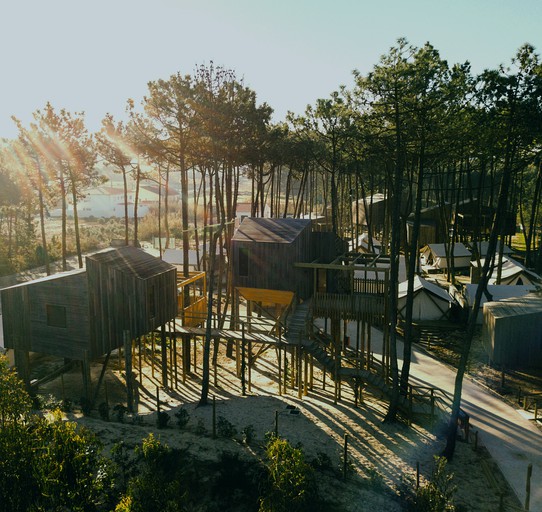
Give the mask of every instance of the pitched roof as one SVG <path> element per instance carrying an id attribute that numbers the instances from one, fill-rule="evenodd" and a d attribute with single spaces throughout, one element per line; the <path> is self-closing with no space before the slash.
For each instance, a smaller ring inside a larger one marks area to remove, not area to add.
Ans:
<path id="1" fill-rule="evenodd" d="M 414 293 L 420 290 L 424 290 L 441 299 L 448 302 L 456 302 L 450 295 L 447 291 L 435 284 L 416 275 L 414 278 Z M 399 283 L 398 290 L 398 297 L 401 298 L 407 296 L 408 284 L 408 280 L 403 282 Z"/>
<path id="2" fill-rule="evenodd" d="M 485 241 L 482 241 L 477 244 L 478 248 L 479 254 L 481 257 L 485 257 L 487 254 L 489 242 Z M 503 254 L 508 255 L 513 253 L 513 250 L 505 244 L 504 243 L 503 250 Z M 501 245 L 501 241 L 497 241 L 496 252 L 498 253 L 500 250 Z"/>
<path id="3" fill-rule="evenodd" d="M 493 302 L 501 301 L 505 299 L 521 297 L 535 290 L 535 287 L 526 285 L 487 285 L 487 291 L 491 296 Z M 464 295 L 469 305 L 473 305 L 478 286 L 478 284 L 465 284 Z M 485 293 L 482 296 L 482 303 L 486 300 Z"/>
<path id="4" fill-rule="evenodd" d="M 114 269 L 124 273 L 128 273 L 140 279 L 145 279 L 171 270 L 175 268 L 170 264 L 135 247 L 127 246 L 88 256 L 87 259 Z"/>
<path id="5" fill-rule="evenodd" d="M 531 293 L 522 297 L 506 299 L 499 302 L 489 302 L 484 305 L 484 310 L 489 309 L 493 317 L 502 317 L 517 316 L 529 314 L 534 314 L 542 312 L 542 295 Z"/>
<path id="6" fill-rule="evenodd" d="M 300 219 L 282 218 L 278 219 L 258 218 L 250 218 L 246 217 L 243 221 L 233 237 L 234 241 L 250 241 L 264 243 L 290 243 L 296 239 L 304 229 L 310 227 L 311 221 L 307 219 Z"/>
<path id="7" fill-rule="evenodd" d="M 471 252 L 466 248 L 464 244 L 460 243 L 455 243 L 453 247 L 453 257 L 462 257 L 471 256 Z M 427 247 L 432 251 L 435 256 L 440 257 L 446 257 L 446 253 L 445 244 L 441 243 L 439 244 L 429 244 Z"/>
<path id="8" fill-rule="evenodd" d="M 518 261 L 508 257 L 503 257 L 501 272 L 501 279 L 507 279 L 523 273 L 535 281 L 541 282 L 542 278 L 534 272 L 528 269 Z M 490 279 L 490 285 L 495 280 L 498 272 L 498 266 L 496 264 Z M 485 259 L 481 257 L 480 262 L 481 268 L 485 264 Z M 471 266 L 477 267 L 477 261 L 471 261 Z"/>

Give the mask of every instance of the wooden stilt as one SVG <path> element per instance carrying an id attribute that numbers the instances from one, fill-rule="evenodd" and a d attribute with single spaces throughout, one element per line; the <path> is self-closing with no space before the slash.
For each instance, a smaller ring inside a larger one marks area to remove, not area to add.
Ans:
<path id="1" fill-rule="evenodd" d="M 166 324 L 163 324 L 161 330 L 161 361 L 162 383 L 163 387 L 166 388 L 168 387 L 168 380 L 167 357 L 167 352 L 166 329 Z"/>
<path id="2" fill-rule="evenodd" d="M 308 371 L 309 363 L 308 359 L 308 355 L 304 350 L 304 358 L 303 356 L 304 362 L 304 370 L 303 375 L 304 373 L 303 386 L 303 395 L 306 396 L 308 395 L 308 382 L 309 378 L 308 376 L 309 372 Z"/>
<path id="3" fill-rule="evenodd" d="M 151 373 L 153 380 L 155 377 L 155 337 L 154 332 L 151 336 Z"/>
<path id="4" fill-rule="evenodd" d="M 125 378 L 126 384 L 127 402 L 127 406 L 128 412 L 133 413 L 133 389 L 132 366 L 132 356 L 130 332 L 126 330 L 123 333 L 124 350 L 125 360 Z"/>
<path id="5" fill-rule="evenodd" d="M 280 337 L 280 333 L 279 336 L 279 341 L 277 350 L 278 352 L 278 388 L 279 396 L 283 395 L 282 394 L 282 351 Z"/>
<path id="6" fill-rule="evenodd" d="M 252 391 L 251 386 L 252 364 L 252 342 L 249 338 L 248 345 L 248 356 L 247 354 L 248 361 L 248 389 L 249 393 Z"/>

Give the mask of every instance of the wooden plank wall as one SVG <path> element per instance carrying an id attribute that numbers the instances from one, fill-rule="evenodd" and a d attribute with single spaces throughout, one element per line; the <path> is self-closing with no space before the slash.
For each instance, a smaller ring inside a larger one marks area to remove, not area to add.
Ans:
<path id="1" fill-rule="evenodd" d="M 82 359 L 84 351 L 88 348 L 89 332 L 89 320 L 88 297 L 85 272 L 52 279 L 40 281 L 23 286 L 2 290 L 2 303 L 6 337 L 5 343 L 8 348 L 44 353 L 67 358 Z M 55 327 L 47 324 L 47 305 L 66 307 L 66 327 Z"/>

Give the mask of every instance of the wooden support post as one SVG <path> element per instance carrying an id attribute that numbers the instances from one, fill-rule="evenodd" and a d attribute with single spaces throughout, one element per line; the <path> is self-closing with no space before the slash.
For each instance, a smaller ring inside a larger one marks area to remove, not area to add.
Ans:
<path id="1" fill-rule="evenodd" d="M 527 472 L 526 487 L 526 492 L 525 505 L 524 507 L 526 511 L 530 511 L 530 504 L 531 484 L 532 470 L 533 466 L 531 462 L 528 466 Z"/>
<path id="2" fill-rule="evenodd" d="M 346 432 L 344 435 L 343 461 L 343 478 L 345 481 L 347 476 L 348 458 L 348 435 Z"/>
<path id="3" fill-rule="evenodd" d="M 275 412 L 275 427 L 274 432 L 275 434 L 275 438 L 278 438 L 278 429 L 279 431 L 278 420 L 279 412 L 277 409 Z"/>
<path id="4" fill-rule="evenodd" d="M 83 357 L 82 365 L 83 381 L 84 395 L 89 404 L 92 398 L 92 392 L 91 394 L 92 387 L 91 376 L 89 355 L 87 350 L 84 350 Z"/>
<path id="5" fill-rule="evenodd" d="M 303 395 L 306 396 L 308 395 L 308 379 L 309 381 L 308 372 L 308 366 L 309 368 L 308 359 L 308 355 L 304 350 L 304 368 L 303 375 L 304 373 L 303 384 Z"/>
<path id="6" fill-rule="evenodd" d="M 125 378 L 126 382 L 127 404 L 127 408 L 128 412 L 133 413 L 133 390 L 132 367 L 132 355 L 130 333 L 128 330 L 124 330 L 123 333 L 124 353 L 125 359 Z"/>
<path id="7" fill-rule="evenodd" d="M 246 396 L 246 391 L 245 372 L 246 368 L 245 359 L 245 346 L 246 342 L 245 337 L 245 322 L 242 325 L 242 330 L 241 353 L 241 378 L 242 392 L 242 396 Z"/>
<path id="8" fill-rule="evenodd" d="M 367 353 L 368 355 L 371 354 L 371 326 L 370 322 L 367 322 Z M 368 361 L 369 361 L 367 369 L 371 370 L 370 369 L 370 365 L 371 365 L 369 356 L 368 358 L 367 356 Z"/>
<path id="9" fill-rule="evenodd" d="M 142 354 L 142 337 L 138 337 L 137 339 L 138 347 L 138 355 L 139 353 L 138 360 L 138 365 L 139 375 L 143 376 L 142 375 L 142 358 L 141 360 Z"/>
<path id="10" fill-rule="evenodd" d="M 297 349 L 297 374 L 298 394 L 298 398 L 301 399 L 303 395 L 303 361 L 302 354 L 301 335 L 300 337 Z"/>
<path id="11" fill-rule="evenodd" d="M 314 381 L 314 359 L 313 354 L 310 354 L 310 390 L 313 391 Z"/>
<path id="12" fill-rule="evenodd" d="M 280 335 L 279 333 L 278 352 L 278 386 L 279 396 L 282 396 L 282 348 L 280 339 Z"/>
<path id="13" fill-rule="evenodd" d="M 193 363 L 194 373 L 197 373 L 197 338 L 195 335 L 193 338 Z"/>
<path id="14" fill-rule="evenodd" d="M 167 357 L 167 353 L 166 330 L 166 324 L 163 324 L 161 331 L 161 362 L 162 382 L 162 386 L 166 389 L 168 386 L 168 380 Z"/>
<path id="15" fill-rule="evenodd" d="M 409 406 L 409 410 L 408 425 L 410 426 L 412 425 L 413 405 L 413 390 L 412 385 L 409 385 L 408 392 Z"/>
<path id="16" fill-rule="evenodd" d="M 418 460 L 416 463 L 416 489 L 419 489 L 420 481 L 420 464 Z"/>
<path id="17" fill-rule="evenodd" d="M 155 377 L 155 337 L 154 332 L 151 336 L 151 373 L 153 380 Z"/>
<path id="18" fill-rule="evenodd" d="M 290 373 L 290 385 L 291 389 L 294 389 L 295 385 L 295 346 L 293 346 L 290 350 L 291 354 Z"/>
<path id="19" fill-rule="evenodd" d="M 178 372 L 177 343 L 177 339 L 175 331 L 173 334 L 172 344 L 173 346 L 173 354 L 174 376 L 174 385 L 175 389 L 178 389 Z"/>
<path id="20" fill-rule="evenodd" d="M 216 397 L 217 396 L 213 395 L 212 406 L 212 437 L 216 439 L 217 434 L 216 429 Z"/>
<path id="21" fill-rule="evenodd" d="M 239 340 L 235 340 L 236 361 L 236 372 L 238 379 L 241 375 L 241 355 L 240 344 Z"/>
<path id="22" fill-rule="evenodd" d="M 287 393 L 288 370 L 287 348 L 285 345 L 283 348 L 284 365 L 283 366 L 284 370 L 283 381 L 283 394 L 287 394 Z"/>
<path id="23" fill-rule="evenodd" d="M 250 338 L 248 341 L 248 389 L 249 393 L 252 391 L 251 386 L 252 364 L 252 341 Z"/>

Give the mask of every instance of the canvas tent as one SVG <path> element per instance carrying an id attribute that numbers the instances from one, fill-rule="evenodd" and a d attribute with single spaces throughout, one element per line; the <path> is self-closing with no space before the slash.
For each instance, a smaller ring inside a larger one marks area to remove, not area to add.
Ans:
<path id="1" fill-rule="evenodd" d="M 481 241 L 476 244 L 478 249 L 478 253 L 481 258 L 486 258 L 488 249 L 489 242 L 485 241 Z M 513 254 L 513 250 L 505 244 L 503 246 L 503 255 L 508 256 Z M 496 253 L 499 254 L 501 246 L 501 242 L 498 240 L 496 248 Z"/>
<path id="2" fill-rule="evenodd" d="M 441 320 L 449 316 L 451 306 L 455 301 L 446 290 L 429 281 L 418 276 L 414 277 L 414 292 L 413 321 L 417 322 Z M 405 317 L 407 295 L 408 281 L 404 281 L 399 284 L 398 291 L 398 318 L 404 321 Z"/>
<path id="3" fill-rule="evenodd" d="M 529 270 L 523 265 L 514 259 L 503 256 L 500 285 L 524 285 L 531 286 L 542 285 L 542 278 L 534 272 Z M 498 273 L 498 269 L 496 265 L 487 284 L 493 285 L 497 283 Z M 477 262 L 473 261 L 471 264 L 471 276 L 477 274 L 478 266 Z M 483 269 L 483 267 L 485 260 L 481 258 L 480 263 Z"/>
<path id="4" fill-rule="evenodd" d="M 488 285 L 487 290 L 490 297 L 490 302 L 499 302 L 507 299 L 523 297 L 529 293 L 535 291 L 535 287 L 531 286 L 520 286 L 498 285 Z M 474 304 L 476 292 L 478 288 L 478 284 L 466 284 L 463 291 L 463 295 L 465 300 L 465 306 L 470 310 Z M 483 322 L 483 305 L 488 302 L 487 294 L 482 294 L 482 297 L 476 323 L 481 325 Z"/>
<path id="5" fill-rule="evenodd" d="M 448 261 L 446 255 L 446 244 L 430 244 L 421 249 L 420 254 L 421 265 L 436 270 L 446 270 L 448 267 Z M 457 269 L 462 268 L 468 268 L 470 263 L 471 253 L 462 243 L 455 243 L 452 248 L 453 252 L 450 256 L 450 265 Z"/>

